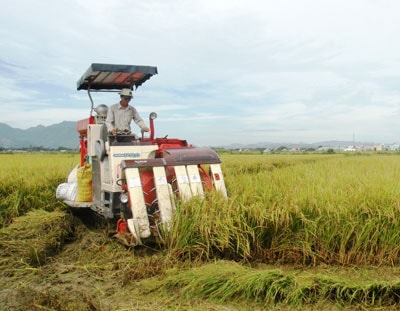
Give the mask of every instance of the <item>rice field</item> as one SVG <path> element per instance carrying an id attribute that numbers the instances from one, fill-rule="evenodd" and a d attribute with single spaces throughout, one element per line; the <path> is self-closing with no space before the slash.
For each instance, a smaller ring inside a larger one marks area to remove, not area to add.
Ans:
<path id="1" fill-rule="evenodd" d="M 33 209 L 42 209 L 50 211 L 63 205 L 54 200 L 55 190 L 57 186 L 61 181 L 65 180 L 68 173 L 78 161 L 78 156 L 75 154 L 67 154 L 29 153 L 27 154 L 0 154 L 1 167 L 0 174 L 0 226 L 8 225 L 14 218 L 20 216 Z"/>
<path id="2" fill-rule="evenodd" d="M 224 156 L 226 180 L 230 200 L 215 198 L 202 202 L 193 201 L 179 211 L 183 216 L 175 219 L 178 223 L 187 217 L 191 219 L 193 224 L 193 232 L 185 228 L 185 232 L 176 232 L 176 241 L 172 243 L 182 244 L 188 253 L 199 253 L 207 258 L 221 256 L 234 260 L 273 262 L 307 265 L 327 264 L 344 265 L 399 265 L 400 225 L 398 218 L 400 210 L 399 198 L 400 192 L 400 162 L 397 155 L 363 155 L 355 156 L 333 155 L 265 155 L 239 156 Z M 190 242 L 186 234 L 190 234 L 195 240 Z M 171 227 L 180 229 L 184 226 L 178 224 Z M 181 238 L 185 239 L 184 243 L 179 242 Z"/>
<path id="3" fill-rule="evenodd" d="M 179 204 L 169 232 L 163 232 L 165 244 L 159 248 L 142 247 L 129 250 L 108 236 L 104 228 L 90 224 L 85 218 L 71 212 L 54 198 L 56 187 L 65 180 L 69 172 L 80 160 L 77 154 L 0 154 L 1 165 L 0 176 L 0 272 L 0 310 L 264 310 L 268 308 L 276 310 L 367 310 L 396 310 L 400 299 L 399 230 L 400 159 L 398 153 L 308 154 L 221 154 L 224 176 L 229 197 L 225 199 L 216 193 L 207 193 L 205 201 L 196 198 L 184 204 Z"/>

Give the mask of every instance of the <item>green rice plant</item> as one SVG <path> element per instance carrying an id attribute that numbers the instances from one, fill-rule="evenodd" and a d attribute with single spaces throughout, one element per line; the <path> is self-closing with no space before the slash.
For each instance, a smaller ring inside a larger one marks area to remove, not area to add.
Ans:
<path id="1" fill-rule="evenodd" d="M 208 299 L 220 302 L 225 302 L 234 300 L 251 301 L 272 304 L 284 301 L 294 285 L 293 278 L 284 274 L 278 270 L 252 270 L 233 262 L 217 262 L 213 264 L 204 265 L 198 268 L 194 268 L 177 274 L 174 272 L 169 274 L 164 284 L 167 289 L 172 292 L 179 290 L 187 298 L 196 298 Z"/>
<path id="2" fill-rule="evenodd" d="M 317 304 L 323 301 L 328 301 L 342 306 L 362 306 L 362 310 L 367 306 L 383 307 L 396 306 L 400 300 L 398 293 L 400 286 L 398 279 L 393 281 L 382 281 L 376 280 L 372 281 L 361 278 L 357 271 L 345 270 L 342 275 L 338 275 L 331 271 L 327 273 L 319 272 L 311 273 L 297 269 L 286 270 L 270 267 L 251 268 L 229 261 L 218 261 L 190 269 L 177 271 L 176 269 L 169 270 L 164 278 L 151 286 L 167 290 L 170 294 L 189 299 L 197 298 L 224 303 L 235 301 L 250 303 L 255 302 L 269 307 L 276 306 L 290 306 L 294 307 Z"/>
<path id="3" fill-rule="evenodd" d="M 398 292 L 400 288 L 400 282 L 383 282 L 377 281 L 373 282 L 355 281 L 348 278 L 345 279 L 331 276 L 316 275 L 313 280 L 314 291 L 316 290 L 315 296 L 321 298 L 343 304 L 362 304 L 371 306 L 376 305 L 384 306 L 387 305 L 396 305 L 399 301 Z"/>

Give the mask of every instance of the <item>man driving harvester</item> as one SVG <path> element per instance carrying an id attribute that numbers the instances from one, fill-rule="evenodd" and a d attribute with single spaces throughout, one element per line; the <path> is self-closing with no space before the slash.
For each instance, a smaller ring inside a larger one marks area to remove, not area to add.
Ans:
<path id="1" fill-rule="evenodd" d="M 147 127 L 135 108 L 129 104 L 130 100 L 133 98 L 132 94 L 132 90 L 125 88 L 120 91 L 120 102 L 115 104 L 111 106 L 107 113 L 107 116 L 105 121 L 107 128 L 108 132 L 113 135 L 121 134 L 126 135 L 131 135 L 131 129 L 130 124 L 132 120 L 140 127 L 143 132 L 149 132 L 149 128 Z"/>

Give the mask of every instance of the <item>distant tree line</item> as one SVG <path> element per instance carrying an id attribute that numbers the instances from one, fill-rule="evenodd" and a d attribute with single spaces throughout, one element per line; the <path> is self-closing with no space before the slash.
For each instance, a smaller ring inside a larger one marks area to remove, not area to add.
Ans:
<path id="1" fill-rule="evenodd" d="M 72 148 L 60 146 L 56 148 L 53 148 L 41 146 L 37 146 L 19 147 L 4 147 L 0 146 L 0 152 L 20 151 L 29 152 L 75 152 L 79 151 L 75 148 Z"/>

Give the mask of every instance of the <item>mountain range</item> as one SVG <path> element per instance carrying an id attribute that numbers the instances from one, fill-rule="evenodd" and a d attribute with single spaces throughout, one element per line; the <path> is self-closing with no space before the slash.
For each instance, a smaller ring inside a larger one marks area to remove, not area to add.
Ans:
<path id="1" fill-rule="evenodd" d="M 73 149 L 79 149 L 79 136 L 76 129 L 76 122 L 70 121 L 65 121 L 60 123 L 48 126 L 41 125 L 23 130 L 11 127 L 4 123 L 0 123 L 0 148 L 19 148 L 40 147 L 54 149 L 62 148 Z M 344 147 L 351 146 L 355 144 L 360 145 L 370 145 L 374 143 L 366 143 L 347 141 L 323 141 L 325 142 L 307 143 L 283 143 L 262 142 L 255 144 L 242 144 L 238 143 L 227 146 L 219 146 L 217 147 L 228 149 L 254 149 L 263 148 L 267 149 L 278 148 L 282 146 L 289 148 L 316 148 L 320 146 L 329 147 Z"/>
<path id="2" fill-rule="evenodd" d="M 76 127 L 76 122 L 70 121 L 65 121 L 60 123 L 48 126 L 39 125 L 39 126 L 29 128 L 24 130 L 11 127 L 4 123 L 0 123 L 0 147 L 5 148 L 17 148 L 38 147 L 51 148 L 55 149 L 58 148 L 79 149 L 79 136 Z"/>

